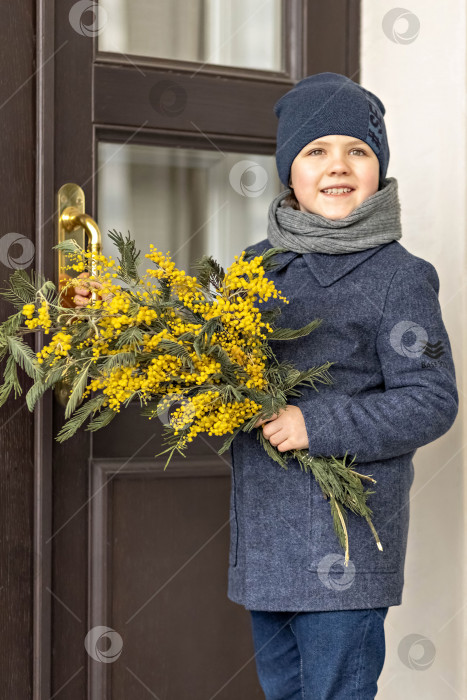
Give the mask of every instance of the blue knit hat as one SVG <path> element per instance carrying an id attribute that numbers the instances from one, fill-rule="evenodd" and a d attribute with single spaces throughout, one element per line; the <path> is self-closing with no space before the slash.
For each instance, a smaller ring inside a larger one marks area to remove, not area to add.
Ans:
<path id="1" fill-rule="evenodd" d="M 277 168 L 281 182 L 288 188 L 292 163 L 299 152 L 310 142 L 320 137 L 333 134 L 353 136 L 367 143 L 377 156 L 380 164 L 380 187 L 385 179 L 389 160 L 389 149 L 384 121 L 385 107 L 379 98 L 344 75 L 330 72 L 325 72 L 309 76 L 301 80 L 278 100 L 274 106 L 274 112 L 279 119 L 277 133 L 276 156 Z"/>

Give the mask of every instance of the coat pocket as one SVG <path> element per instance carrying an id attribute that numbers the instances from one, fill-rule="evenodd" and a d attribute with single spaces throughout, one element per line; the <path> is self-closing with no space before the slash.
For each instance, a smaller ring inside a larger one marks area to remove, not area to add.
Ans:
<path id="1" fill-rule="evenodd" d="M 397 459 L 354 465 L 356 471 L 376 479 L 376 485 L 364 480 L 364 490 L 375 491 L 367 498 L 367 504 L 373 512 L 371 519 L 383 547 L 381 552 L 366 520 L 347 509 L 347 529 L 349 541 L 349 567 L 343 568 L 359 573 L 398 573 L 405 557 L 406 541 L 402 541 L 401 522 L 407 517 L 406 508 L 402 506 L 402 491 L 400 475 L 401 462 Z M 340 544 L 335 532 L 329 499 L 325 498 L 316 480 L 312 477 L 312 483 L 310 503 L 311 515 L 307 569 L 319 573 L 329 569 L 334 560 L 343 567 L 344 548 Z M 342 555 L 342 560 L 337 558 Z"/>

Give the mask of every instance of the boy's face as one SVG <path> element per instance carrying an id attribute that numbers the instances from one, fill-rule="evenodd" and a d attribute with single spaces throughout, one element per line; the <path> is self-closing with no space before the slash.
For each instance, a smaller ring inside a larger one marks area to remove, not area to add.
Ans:
<path id="1" fill-rule="evenodd" d="M 318 214 L 330 219 L 340 219 L 345 217 L 367 198 L 378 191 L 379 181 L 379 162 L 375 153 L 364 141 L 343 135 L 327 135 L 314 140 L 305 146 L 295 158 L 292 164 L 290 180 L 301 211 Z M 331 188 L 338 185 L 345 185 L 353 190 L 349 193 L 331 194 L 324 193 L 323 189 Z"/>

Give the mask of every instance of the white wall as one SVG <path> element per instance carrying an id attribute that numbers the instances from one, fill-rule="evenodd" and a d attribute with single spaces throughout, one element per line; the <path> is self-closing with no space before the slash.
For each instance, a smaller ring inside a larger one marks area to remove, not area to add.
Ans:
<path id="1" fill-rule="evenodd" d="M 409 0 L 398 13 L 396 4 L 387 0 L 362 0 L 361 84 L 378 95 L 385 105 L 390 154 L 388 175 L 398 178 L 402 213 L 403 236 L 400 242 L 411 252 L 435 264 L 440 280 L 440 301 L 443 317 L 452 345 L 460 398 L 460 413 L 450 431 L 438 440 L 418 450 L 414 458 L 415 478 L 411 491 L 411 515 L 402 606 L 391 607 L 386 618 L 386 661 L 380 678 L 378 697 L 384 700 L 407 698 L 414 700 L 450 700 L 467 697 L 467 684 L 465 676 L 467 613 L 465 518 L 467 507 L 464 452 L 465 430 L 464 399 L 467 394 L 464 354 L 466 343 L 467 295 L 466 284 L 466 98 L 466 9 L 464 0 L 446 0 L 443 4 L 421 0 Z M 418 635 L 427 639 L 423 646 L 409 635 Z"/>

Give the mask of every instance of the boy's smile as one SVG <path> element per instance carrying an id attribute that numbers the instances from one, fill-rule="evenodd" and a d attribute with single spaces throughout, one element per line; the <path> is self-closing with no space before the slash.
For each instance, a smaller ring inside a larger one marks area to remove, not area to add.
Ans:
<path id="1" fill-rule="evenodd" d="M 379 182 L 379 161 L 375 153 L 364 141 L 343 135 L 330 135 L 312 141 L 303 148 L 293 161 L 291 169 L 291 184 L 302 211 L 318 214 L 330 219 L 340 219 L 346 217 L 362 202 L 378 190 Z"/>

